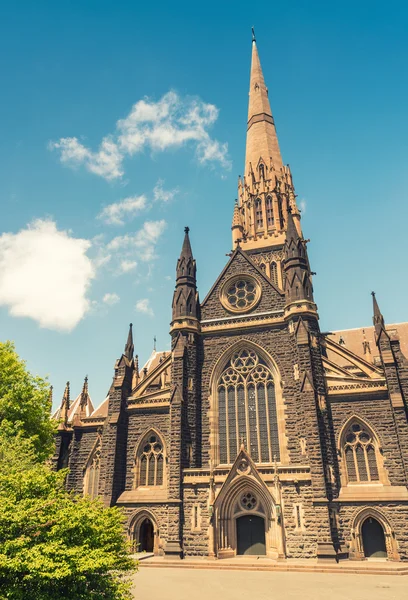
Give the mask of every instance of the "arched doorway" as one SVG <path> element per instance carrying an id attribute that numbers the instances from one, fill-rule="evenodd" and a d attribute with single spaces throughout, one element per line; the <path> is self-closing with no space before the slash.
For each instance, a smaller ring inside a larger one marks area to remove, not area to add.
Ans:
<path id="1" fill-rule="evenodd" d="M 151 520 L 146 517 L 142 522 L 140 526 L 139 533 L 139 539 L 138 552 L 154 552 L 154 529 L 153 524 Z"/>
<path id="2" fill-rule="evenodd" d="M 237 537 L 237 555 L 266 555 L 265 532 L 265 521 L 262 517 L 254 515 L 245 515 L 236 519 Z"/>
<path id="3" fill-rule="evenodd" d="M 365 558 L 387 558 L 387 554 L 384 531 L 380 523 L 374 517 L 368 517 L 364 522 L 361 529 L 364 554 Z"/>

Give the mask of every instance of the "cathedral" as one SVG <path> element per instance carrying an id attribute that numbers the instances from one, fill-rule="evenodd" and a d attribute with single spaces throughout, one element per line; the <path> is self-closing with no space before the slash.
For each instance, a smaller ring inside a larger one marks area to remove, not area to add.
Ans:
<path id="1" fill-rule="evenodd" d="M 307 248 L 290 168 L 283 163 L 255 39 L 253 38 L 244 176 L 240 179 L 232 219 L 232 250 L 225 267 L 201 302 L 196 283 L 196 265 L 187 227 L 176 267 L 175 289 L 172 301 L 171 352 L 154 351 L 145 365 L 139 369 L 131 325 L 123 353 L 114 366 L 114 376 L 107 398 L 95 409 L 89 396 L 87 379 L 79 396 L 71 402 L 68 384 L 60 407 L 53 416 L 58 422 L 54 468 L 68 468 L 67 487 L 79 494 L 100 497 L 107 506 L 121 507 L 126 518 L 126 533 L 136 549 L 172 559 L 197 556 L 219 559 L 245 555 L 265 556 L 273 560 L 308 559 L 327 561 L 380 559 L 392 561 L 408 560 L 408 336 L 408 323 L 387 326 L 373 292 L 373 327 L 327 333 L 320 332 Z"/>

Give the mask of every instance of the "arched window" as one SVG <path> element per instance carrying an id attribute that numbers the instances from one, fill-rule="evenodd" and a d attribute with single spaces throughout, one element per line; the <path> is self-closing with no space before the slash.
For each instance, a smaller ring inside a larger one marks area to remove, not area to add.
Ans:
<path id="1" fill-rule="evenodd" d="M 274 284 L 277 285 L 278 285 L 278 278 L 277 265 L 274 261 L 270 263 L 270 277 Z"/>
<path id="2" fill-rule="evenodd" d="M 244 443 L 253 460 L 259 463 L 269 463 L 280 459 L 275 391 L 274 381 L 270 370 L 262 359 L 252 350 L 243 349 L 235 353 L 225 366 L 218 382 L 219 440 L 219 458 L 221 464 L 231 464 L 238 454 L 241 443 Z"/>
<path id="3" fill-rule="evenodd" d="M 282 201 L 281 197 L 278 197 L 278 204 L 279 220 L 280 228 L 283 229 L 284 223 L 283 214 Z"/>
<path id="4" fill-rule="evenodd" d="M 90 496 L 91 498 L 95 498 L 98 494 L 99 479 L 100 473 L 100 445 L 99 443 L 92 453 L 88 461 L 85 473 L 84 482 L 84 495 Z"/>
<path id="5" fill-rule="evenodd" d="M 255 202 L 255 216 L 256 226 L 257 230 L 263 229 L 264 223 L 263 224 L 263 219 L 262 206 L 261 199 L 257 198 Z"/>
<path id="6" fill-rule="evenodd" d="M 259 174 L 261 178 L 265 178 L 265 168 L 263 163 L 262 162 L 259 166 Z"/>
<path id="7" fill-rule="evenodd" d="M 147 487 L 162 486 L 164 479 L 164 463 L 163 444 L 158 435 L 154 432 L 150 432 L 146 437 L 140 446 L 138 454 L 136 458 L 136 485 L 140 487 Z"/>
<path id="8" fill-rule="evenodd" d="M 271 195 L 266 198 L 266 213 L 267 227 L 272 229 L 274 225 L 274 221 L 273 208 Z"/>
<path id="9" fill-rule="evenodd" d="M 378 482 L 380 478 L 377 458 L 378 446 L 373 435 L 366 426 L 359 422 L 354 421 L 347 428 L 344 434 L 343 441 L 344 467 L 348 483 L 368 483 L 372 481 Z"/>

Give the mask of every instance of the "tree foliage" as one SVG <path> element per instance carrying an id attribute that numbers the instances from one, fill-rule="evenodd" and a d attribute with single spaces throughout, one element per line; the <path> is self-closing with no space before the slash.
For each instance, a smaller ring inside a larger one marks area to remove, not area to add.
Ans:
<path id="1" fill-rule="evenodd" d="M 134 564 L 129 556 L 123 534 L 122 514 L 115 508 L 105 508 L 100 501 L 72 495 L 63 488 L 66 471 L 54 472 L 47 465 L 37 462 L 35 449 L 30 441 L 18 436 L 14 444 L 0 435 L 0 600 L 56 600 L 60 598 L 122 600 L 129 597 L 129 585 L 124 578 L 132 571 Z"/>
<path id="2" fill-rule="evenodd" d="M 50 395 L 48 383 L 40 377 L 33 376 L 27 369 L 24 361 L 19 358 L 12 342 L 0 343 L 0 426 L 3 432 L 8 432 L 14 435 L 18 432 L 22 432 L 23 436 L 31 439 L 34 448 L 39 458 L 46 459 L 52 451 L 54 426 L 50 419 Z"/>
<path id="3" fill-rule="evenodd" d="M 11 342 L 0 343 L 0 600 L 58 600 L 64 598 L 79 600 L 124 600 L 130 597 L 128 577 L 134 568 L 123 533 L 122 513 L 116 508 L 105 508 L 101 501 L 83 497 L 67 492 L 64 486 L 67 470 L 54 472 L 47 463 L 54 446 L 53 436 L 55 428 L 50 419 L 49 387 L 45 380 L 29 373 L 24 362 L 18 356 Z"/>

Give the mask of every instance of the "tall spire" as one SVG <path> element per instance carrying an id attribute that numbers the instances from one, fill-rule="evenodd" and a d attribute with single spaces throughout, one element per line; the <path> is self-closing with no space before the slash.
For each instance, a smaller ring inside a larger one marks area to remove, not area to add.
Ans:
<path id="1" fill-rule="evenodd" d="M 252 56 L 250 80 L 246 148 L 244 177 L 238 180 L 238 211 L 234 206 L 234 213 L 240 212 L 242 231 L 237 227 L 238 220 L 234 214 L 232 233 L 233 249 L 239 238 L 242 249 L 253 252 L 263 251 L 275 247 L 282 248 L 286 238 L 287 210 L 291 208 L 299 235 L 301 236 L 300 215 L 297 207 L 292 177 L 289 166 L 283 164 L 266 86 L 259 57 L 255 36 L 253 31 L 252 42 Z"/>
<path id="2" fill-rule="evenodd" d="M 385 323 L 384 318 L 380 310 L 376 297 L 375 292 L 371 292 L 373 300 L 373 321 L 377 338 L 383 329 L 385 332 Z"/>
<path id="3" fill-rule="evenodd" d="M 261 157 L 269 170 L 273 166 L 276 172 L 280 172 L 283 165 L 273 117 L 268 96 L 268 90 L 265 83 L 258 52 L 254 32 L 253 30 L 252 45 L 252 56 L 250 78 L 247 133 L 246 148 L 245 173 L 246 178 L 250 177 L 253 171 L 256 180 L 260 179 L 256 171 Z"/>
<path id="4" fill-rule="evenodd" d="M 128 359 L 130 361 L 132 360 L 134 352 L 133 335 L 132 329 L 133 325 L 131 322 L 129 326 L 129 331 L 127 340 L 124 351 L 124 354 Z"/>

